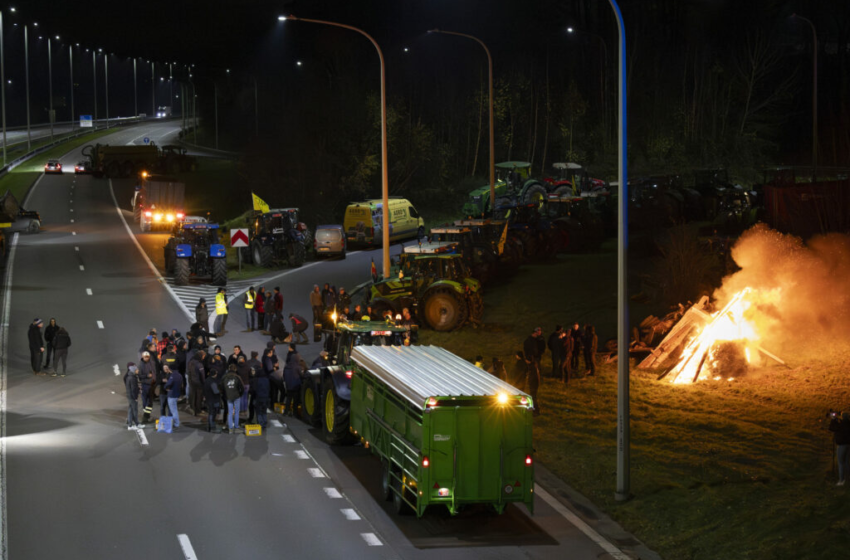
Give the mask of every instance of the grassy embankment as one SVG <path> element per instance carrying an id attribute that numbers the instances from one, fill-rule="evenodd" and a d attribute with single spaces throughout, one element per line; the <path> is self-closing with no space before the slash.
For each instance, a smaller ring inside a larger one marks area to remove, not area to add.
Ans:
<path id="1" fill-rule="evenodd" d="M 98 131 L 66 142 L 38 155 L 18 166 L 0 179 L 0 195 L 4 194 L 9 189 L 20 203 L 23 203 L 23 198 L 30 186 L 44 170 L 44 166 L 47 160 L 59 158 L 63 156 L 69 151 L 81 146 L 85 145 L 102 136 L 115 132 L 115 129 Z M 49 139 L 33 143 L 33 149 L 50 143 Z M 73 168 L 69 171 L 73 174 Z"/>
<path id="2" fill-rule="evenodd" d="M 633 371 L 631 379 L 632 479 L 633 500 L 621 504 L 614 500 L 616 447 L 616 364 L 600 365 L 597 377 L 572 380 L 568 387 L 545 378 L 539 394 L 543 414 L 535 420 L 535 444 L 538 460 L 591 500 L 664 557 L 672 560 L 711 559 L 844 558 L 850 544 L 850 488 L 836 488 L 830 466 L 832 447 L 824 416 L 828 408 L 850 407 L 850 351 L 825 352 L 816 360 L 804 360 L 794 355 L 783 355 L 791 367 L 771 367 L 737 380 L 682 386 L 656 381 L 657 373 Z M 480 353 L 488 364 L 492 356 L 502 357 L 510 371 L 514 353 L 534 326 L 542 325 L 547 336 L 555 323 L 592 322 L 600 332 L 600 345 L 615 332 L 616 286 L 614 254 L 564 256 L 555 264 L 526 266 L 509 284 L 488 287 L 483 327 L 452 333 L 422 332 L 422 343 L 440 345 L 470 360 Z M 633 324 L 639 322 L 650 310 L 632 305 Z M 548 352 L 542 368 L 547 374 L 551 367 Z"/>

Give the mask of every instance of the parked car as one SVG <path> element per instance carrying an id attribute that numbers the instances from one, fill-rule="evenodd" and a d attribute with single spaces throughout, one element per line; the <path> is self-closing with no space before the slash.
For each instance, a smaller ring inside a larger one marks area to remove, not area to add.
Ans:
<path id="1" fill-rule="evenodd" d="M 90 173 L 92 172 L 91 161 L 85 160 L 78 162 L 75 166 L 75 174 Z"/>
<path id="2" fill-rule="evenodd" d="M 59 160 L 51 159 L 45 164 L 44 171 L 46 173 L 59 173 L 59 174 L 63 173 L 62 169 L 62 165 Z"/>
<path id="3" fill-rule="evenodd" d="M 321 225 L 317 226 L 314 238 L 314 249 L 317 258 L 322 258 L 330 256 L 339 256 L 344 259 L 346 256 L 346 242 L 343 225 Z"/>

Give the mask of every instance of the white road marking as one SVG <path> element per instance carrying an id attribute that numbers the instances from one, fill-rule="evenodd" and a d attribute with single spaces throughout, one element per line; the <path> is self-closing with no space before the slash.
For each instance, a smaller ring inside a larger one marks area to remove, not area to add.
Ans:
<path id="1" fill-rule="evenodd" d="M 99 329 L 104 329 L 104 325 L 102 321 L 98 320 L 97 323 Z"/>
<path id="2" fill-rule="evenodd" d="M 189 539 L 186 534 L 178 534 L 177 537 L 186 560 L 198 560 L 196 555 Z"/>
<path id="3" fill-rule="evenodd" d="M 286 441 L 288 443 L 295 443 L 295 440 L 293 436 L 288 434 L 283 434 L 282 436 L 285 442 Z"/>
<path id="4" fill-rule="evenodd" d="M 275 419 L 273 419 L 272 421 L 271 419 L 271 424 L 273 427 L 282 428 L 283 426 L 279 420 Z"/>
<path id="5" fill-rule="evenodd" d="M 74 219 L 70 219 L 70 223 L 74 223 Z"/>
<path id="6" fill-rule="evenodd" d="M 113 367 L 113 371 L 115 376 L 119 376 L 120 374 L 120 370 L 118 364 L 114 364 Z"/>
<path id="7" fill-rule="evenodd" d="M 128 224 L 118 203 L 114 193 L 111 178 L 108 182 L 111 196 L 116 210 L 128 234 L 148 265 L 154 276 L 168 292 L 191 322 L 195 322 L 195 316 L 189 309 L 180 299 L 165 281 L 165 280 L 159 273 L 155 266 L 147 255 Z M 214 319 L 215 313 L 210 316 L 210 322 Z"/>
<path id="8" fill-rule="evenodd" d="M 321 468 L 308 468 L 308 471 L 310 475 L 314 478 L 325 478 L 325 474 L 323 472 Z"/>
<path id="9" fill-rule="evenodd" d="M 75 246 L 75 251 L 79 252 L 79 246 Z"/>
<path id="10" fill-rule="evenodd" d="M 346 508 L 340 510 L 347 520 L 357 521 L 361 519 L 360 517 L 354 509 Z"/>
<path id="11" fill-rule="evenodd" d="M 629 560 L 630 557 L 624 553 L 598 533 L 574 513 L 571 511 L 539 485 L 535 485 L 536 493 L 557 512 L 616 560 Z"/>
<path id="12" fill-rule="evenodd" d="M 149 443 L 143 430 L 136 427 L 135 431 L 138 439 L 141 445 L 145 446 L 149 445 Z"/>
<path id="13" fill-rule="evenodd" d="M 323 488 L 324 491 L 328 497 L 334 499 L 338 499 L 342 498 L 342 494 L 335 488 L 331 487 L 327 488 Z"/>
<path id="14" fill-rule="evenodd" d="M 74 210 L 72 209 L 70 209 L 70 212 L 74 212 Z"/>
<path id="15" fill-rule="evenodd" d="M 92 290 L 89 288 L 87 288 L 86 291 L 87 295 L 92 296 L 93 294 Z"/>
<path id="16" fill-rule="evenodd" d="M 368 546 L 383 546 L 383 544 L 377 536 L 373 533 L 361 533 L 361 536 L 364 540 Z"/>
<path id="17" fill-rule="evenodd" d="M 79 269 L 82 271 L 86 270 L 84 269 L 84 265 L 79 265 Z"/>
<path id="18" fill-rule="evenodd" d="M 295 455 L 300 459 L 309 459 L 308 455 L 307 455 L 306 451 L 300 450 L 295 450 Z"/>
<path id="19" fill-rule="evenodd" d="M 330 478 L 328 475 L 311 454 L 305 448 L 304 451 L 314 463 L 326 478 Z"/>
<path id="20" fill-rule="evenodd" d="M 74 233 L 72 230 L 72 235 L 75 236 L 77 235 L 75 231 Z"/>
<path id="21" fill-rule="evenodd" d="M 73 203 L 73 199 L 72 200 L 71 198 L 70 203 Z"/>
<path id="22" fill-rule="evenodd" d="M 278 453 L 272 453 L 273 456 L 280 457 L 284 456 L 284 454 Z"/>

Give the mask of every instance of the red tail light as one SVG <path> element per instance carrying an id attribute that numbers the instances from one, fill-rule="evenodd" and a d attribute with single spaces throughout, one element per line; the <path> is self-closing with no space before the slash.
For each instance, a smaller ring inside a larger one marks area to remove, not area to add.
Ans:
<path id="1" fill-rule="evenodd" d="M 424 468 L 428 468 L 430 464 L 429 458 L 426 455 L 422 460 L 422 467 Z"/>
<path id="2" fill-rule="evenodd" d="M 430 399 L 429 397 L 428 403 L 427 403 L 429 407 L 434 407 L 438 405 L 438 403 L 436 399 L 432 397 Z"/>
<path id="3" fill-rule="evenodd" d="M 146 217 L 150 217 L 152 216 L 152 212 L 150 211 L 146 211 L 145 214 Z"/>
<path id="4" fill-rule="evenodd" d="M 530 466 L 533 464 L 533 460 L 531 456 L 532 455 L 527 455 L 525 459 L 525 464 L 526 466 Z"/>
<path id="5" fill-rule="evenodd" d="M 176 215 L 176 216 L 178 220 L 182 220 L 184 218 L 184 214 L 180 212 L 179 211 Z"/>
<path id="6" fill-rule="evenodd" d="M 346 370 L 346 372 L 345 373 L 347 378 L 352 378 L 353 374 L 353 370 Z"/>
<path id="7" fill-rule="evenodd" d="M 526 406 L 528 403 L 528 399 L 525 397 L 521 397 L 520 402 L 521 405 Z"/>

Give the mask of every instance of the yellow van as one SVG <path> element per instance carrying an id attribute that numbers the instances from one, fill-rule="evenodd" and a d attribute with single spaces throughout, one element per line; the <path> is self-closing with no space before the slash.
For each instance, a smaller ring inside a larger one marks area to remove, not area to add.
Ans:
<path id="1" fill-rule="evenodd" d="M 346 209 L 343 225 L 349 245 L 380 246 L 382 238 L 383 206 L 381 199 L 374 199 L 350 204 Z M 424 221 L 411 203 L 403 198 L 391 197 L 389 201 L 390 215 L 390 240 L 395 241 L 425 236 Z"/>

